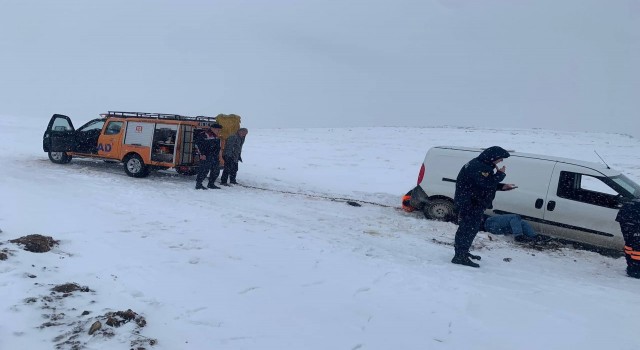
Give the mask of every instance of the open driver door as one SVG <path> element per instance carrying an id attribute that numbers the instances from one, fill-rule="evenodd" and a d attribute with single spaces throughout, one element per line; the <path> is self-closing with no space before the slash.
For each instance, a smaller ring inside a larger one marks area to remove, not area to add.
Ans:
<path id="1" fill-rule="evenodd" d="M 69 117 L 54 113 L 43 136 L 43 150 L 46 152 L 74 152 L 76 143 L 75 133 L 75 129 Z"/>

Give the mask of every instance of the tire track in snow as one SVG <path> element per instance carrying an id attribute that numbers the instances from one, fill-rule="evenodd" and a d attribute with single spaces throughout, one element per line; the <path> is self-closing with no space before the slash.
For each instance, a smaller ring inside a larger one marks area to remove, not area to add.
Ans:
<path id="1" fill-rule="evenodd" d="M 395 206 L 369 201 L 345 197 L 336 197 L 327 195 L 272 189 L 256 186 L 240 184 L 236 186 L 264 191 L 294 195 L 315 198 L 324 199 L 337 202 L 343 202 L 355 206 L 360 206 L 360 204 L 367 204 L 387 208 L 392 208 L 402 212 L 402 207 Z M 105 173 L 128 177 L 122 169 L 122 164 L 111 163 L 86 159 L 82 159 L 77 164 L 66 164 L 65 166 L 75 167 L 78 171 L 83 172 L 96 170 Z M 183 175 L 159 172 L 153 172 L 149 177 L 176 180 L 188 179 L 192 182 L 191 177 L 186 177 Z M 49 163 L 49 159 L 41 159 L 40 161 Z"/>

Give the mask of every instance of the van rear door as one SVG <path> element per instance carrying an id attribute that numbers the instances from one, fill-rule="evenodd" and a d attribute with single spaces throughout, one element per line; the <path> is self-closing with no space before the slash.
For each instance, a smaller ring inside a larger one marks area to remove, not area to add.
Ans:
<path id="1" fill-rule="evenodd" d="M 66 152 L 75 151 L 76 142 L 75 129 L 69 117 L 64 115 L 54 114 L 51 118 L 43 137 L 43 150 L 46 152 Z"/>
<path id="2" fill-rule="evenodd" d="M 504 160 L 499 166 L 504 165 L 506 168 L 506 177 L 502 183 L 507 183 L 514 184 L 519 187 L 510 191 L 497 191 L 495 199 L 493 203 L 493 212 L 497 214 L 514 213 L 519 215 L 526 220 L 538 231 L 542 230 L 541 223 L 544 217 L 544 205 L 553 171 L 556 162 L 532 157 L 524 156 L 514 155 Z"/>
<path id="3" fill-rule="evenodd" d="M 622 202 L 622 195 L 607 183 L 608 179 L 605 175 L 593 169 L 582 166 L 564 163 L 559 163 L 554 170 L 545 205 L 544 220 L 545 224 L 544 233 L 559 237 L 590 244 L 608 247 L 616 249 L 622 247 L 623 243 L 622 235 L 619 226 L 615 219 Z"/>
<path id="4" fill-rule="evenodd" d="M 178 151 L 179 157 L 177 160 L 177 164 L 182 165 L 193 165 L 194 161 L 194 126 L 185 124 L 180 127 L 178 134 L 179 135 L 178 142 Z"/>

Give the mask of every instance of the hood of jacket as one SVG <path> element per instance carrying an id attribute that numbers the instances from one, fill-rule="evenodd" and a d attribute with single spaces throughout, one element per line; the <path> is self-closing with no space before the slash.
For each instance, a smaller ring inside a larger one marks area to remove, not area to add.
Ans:
<path id="1" fill-rule="evenodd" d="M 493 163 L 496 160 L 502 158 L 507 158 L 510 156 L 509 152 L 502 148 L 498 146 L 493 146 L 484 150 L 477 158 L 479 160 L 484 163 L 489 164 Z"/>

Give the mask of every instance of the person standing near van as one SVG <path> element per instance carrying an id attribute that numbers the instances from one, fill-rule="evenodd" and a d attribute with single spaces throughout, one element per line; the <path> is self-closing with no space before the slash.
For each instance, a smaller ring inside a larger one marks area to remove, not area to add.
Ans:
<path id="1" fill-rule="evenodd" d="M 501 181 L 506 177 L 505 166 L 499 168 L 498 164 L 510 156 L 509 152 L 497 145 L 486 149 L 462 167 L 456 179 L 456 188 L 454 198 L 455 206 L 458 213 L 458 227 L 455 237 L 455 254 L 451 262 L 457 264 L 478 268 L 480 265 L 470 260 L 472 258 L 480 261 L 480 257 L 469 253 L 473 240 L 480 228 L 483 218 L 483 214 L 486 209 L 492 208 L 492 203 L 497 190 L 512 190 L 517 186 L 510 184 L 502 184 Z"/>
<path id="2" fill-rule="evenodd" d="M 211 125 L 204 133 L 195 140 L 195 146 L 199 157 L 198 172 L 196 178 L 196 189 L 201 189 L 206 190 L 207 188 L 216 189 L 221 188 L 213 184 L 219 173 L 219 155 L 221 147 L 218 136 L 222 127 L 220 124 L 215 123 Z M 202 183 L 207 176 L 209 173 L 209 181 L 207 187 L 204 187 Z"/>
<path id="3" fill-rule="evenodd" d="M 640 278 L 640 199 L 637 198 L 623 204 L 617 215 L 616 219 L 619 223 L 623 236 L 625 244 L 624 251 L 627 264 L 627 276 L 635 278 Z"/>
<path id="4" fill-rule="evenodd" d="M 236 179 L 238 168 L 238 162 L 242 162 L 241 154 L 246 135 L 248 134 L 248 129 L 244 128 L 240 128 L 236 133 L 227 138 L 223 154 L 224 166 L 220 182 L 221 185 L 228 186 L 227 180 L 229 179 L 231 184 L 237 184 Z"/>

